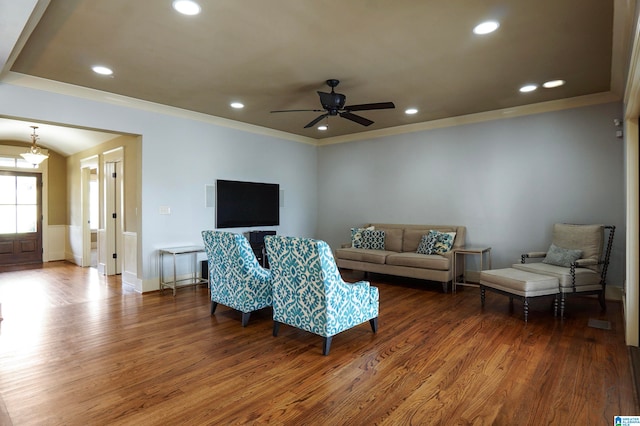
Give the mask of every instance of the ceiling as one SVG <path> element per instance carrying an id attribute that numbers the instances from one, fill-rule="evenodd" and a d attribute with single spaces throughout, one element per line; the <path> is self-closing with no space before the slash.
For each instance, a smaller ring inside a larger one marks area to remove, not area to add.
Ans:
<path id="1" fill-rule="evenodd" d="M 616 46 L 620 41 L 616 25 L 620 0 L 499 0 L 399 1 L 369 0 L 306 2 L 290 0 L 198 0 L 203 10 L 198 16 L 184 16 L 173 10 L 171 0 L 30 0 L 35 6 L 29 21 L 22 18 L 25 28 L 5 64 L 5 72 L 37 77 L 166 105 L 320 140 L 335 137 L 587 95 L 615 92 L 621 98 L 622 56 Z M 269 113 L 273 110 L 322 108 L 316 91 L 329 91 L 326 79 L 340 79 L 336 92 L 346 94 L 346 105 L 393 101 L 397 108 L 356 113 L 375 122 L 367 127 L 340 117 L 328 117 L 328 131 L 303 127 L 321 113 L 317 112 Z M 518 89 L 529 82 L 539 84 L 552 79 L 566 80 L 565 86 L 522 94 Z M 498 31 L 481 37 L 471 32 L 475 25 L 488 19 L 500 22 Z M 100 76 L 90 69 L 98 63 L 114 70 L 113 76 Z M 244 103 L 244 109 L 233 109 L 228 105 L 235 100 Z M 6 118 L 0 121 L 0 138 L 4 137 Z M 403 111 L 410 107 L 418 108 L 418 114 L 408 115 Z M 22 131 L 28 140 L 30 122 Z"/>

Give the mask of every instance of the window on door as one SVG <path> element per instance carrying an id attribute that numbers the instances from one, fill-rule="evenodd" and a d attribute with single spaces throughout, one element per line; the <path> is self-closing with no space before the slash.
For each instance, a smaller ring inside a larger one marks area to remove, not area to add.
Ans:
<path id="1" fill-rule="evenodd" d="M 30 233 L 38 231 L 38 195 L 37 178 L 34 176 L 4 175 L 0 175 L 0 234 Z"/>

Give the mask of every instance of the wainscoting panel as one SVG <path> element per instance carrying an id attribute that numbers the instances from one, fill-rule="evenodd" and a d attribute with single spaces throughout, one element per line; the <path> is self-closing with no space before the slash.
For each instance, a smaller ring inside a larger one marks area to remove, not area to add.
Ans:
<path id="1" fill-rule="evenodd" d="M 143 291 L 142 286 L 142 281 L 138 279 L 137 274 L 137 233 L 133 232 L 123 232 L 123 251 L 122 278 L 122 283 L 133 287 L 136 291 L 141 292 Z"/>
<path id="2" fill-rule="evenodd" d="M 105 229 L 98 229 L 97 234 L 97 255 L 98 259 L 97 262 L 98 272 L 103 275 L 106 273 L 106 259 L 107 253 L 106 246 L 106 240 Z"/>
<path id="3" fill-rule="evenodd" d="M 57 261 L 66 259 L 67 225 L 49 225 L 47 228 L 48 232 L 47 251 L 47 258 L 42 261 Z"/>

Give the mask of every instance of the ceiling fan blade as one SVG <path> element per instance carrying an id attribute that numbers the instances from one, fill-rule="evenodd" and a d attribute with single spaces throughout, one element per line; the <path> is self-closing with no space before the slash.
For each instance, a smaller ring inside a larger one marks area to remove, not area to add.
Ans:
<path id="1" fill-rule="evenodd" d="M 374 123 L 374 122 L 358 115 L 353 114 L 347 111 L 339 114 L 342 117 L 355 122 L 364 126 L 368 126 Z"/>
<path id="2" fill-rule="evenodd" d="M 296 110 L 278 110 L 270 111 L 270 113 L 274 113 L 291 112 L 322 112 L 325 110 L 313 109 L 298 109 Z"/>
<path id="3" fill-rule="evenodd" d="M 326 113 L 319 116 L 315 119 L 306 125 L 304 128 L 308 128 L 312 127 L 330 114 Z"/>
<path id="4" fill-rule="evenodd" d="M 348 111 L 361 111 L 368 110 L 387 109 L 391 109 L 395 108 L 394 102 L 381 102 L 379 103 L 375 103 L 355 105 L 345 106 L 344 109 Z"/>

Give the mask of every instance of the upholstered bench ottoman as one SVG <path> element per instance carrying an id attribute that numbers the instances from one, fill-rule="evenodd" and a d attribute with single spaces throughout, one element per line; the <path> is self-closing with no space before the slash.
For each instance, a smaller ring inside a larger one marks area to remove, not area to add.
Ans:
<path id="1" fill-rule="evenodd" d="M 559 288 L 559 280 L 555 277 L 518 270 L 511 268 L 504 269 L 486 270 L 481 272 L 479 281 L 482 307 L 484 306 L 486 289 L 509 296 L 510 304 L 513 305 L 513 298 L 517 297 L 523 301 L 524 309 L 524 321 L 528 322 L 528 299 L 532 297 L 551 295 L 555 295 L 554 306 L 554 316 L 557 316 Z"/>

